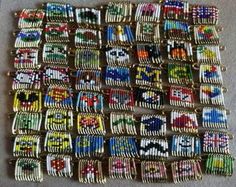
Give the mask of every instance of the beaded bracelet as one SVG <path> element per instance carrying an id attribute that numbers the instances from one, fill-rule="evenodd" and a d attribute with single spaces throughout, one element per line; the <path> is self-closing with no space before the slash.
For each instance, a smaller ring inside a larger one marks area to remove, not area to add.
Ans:
<path id="1" fill-rule="evenodd" d="M 168 150 L 168 142 L 169 141 L 160 139 L 152 138 L 142 138 L 140 142 L 140 146 L 139 151 L 140 157 L 143 159 L 153 159 L 164 158 L 168 158 L 169 155 Z"/>
<path id="2" fill-rule="evenodd" d="M 102 184 L 106 183 L 106 179 L 103 173 L 102 168 L 102 162 L 98 160 L 88 160 L 80 159 L 78 162 L 78 178 L 79 182 L 84 183 L 98 183 Z"/>
<path id="3" fill-rule="evenodd" d="M 197 26 L 194 26 L 194 35 L 195 43 L 198 44 L 202 45 L 206 44 L 210 45 L 208 44 L 213 44 L 218 45 L 219 43 L 219 36 L 218 34 L 215 26 L 205 25 L 201 25 Z"/>
<path id="4" fill-rule="evenodd" d="M 70 41 L 69 38 L 69 28 L 67 23 L 47 23 L 44 30 L 45 34 L 45 38 L 46 42 L 63 42 L 65 43 Z"/>
<path id="5" fill-rule="evenodd" d="M 105 135 L 106 131 L 104 121 L 103 115 L 98 114 L 94 113 L 79 113 L 77 116 L 77 128 L 78 134 L 90 134 Z"/>
<path id="6" fill-rule="evenodd" d="M 177 132 L 195 133 L 198 133 L 198 124 L 197 117 L 196 113 L 191 112 L 187 111 L 173 110 L 171 112 L 171 118 L 170 122 L 171 126 L 171 130 Z"/>
<path id="7" fill-rule="evenodd" d="M 97 70 L 78 70 L 76 73 L 76 78 L 75 89 L 78 90 L 84 90 L 99 91 L 101 88 L 101 71 Z"/>
<path id="8" fill-rule="evenodd" d="M 168 63 L 168 81 L 169 83 L 182 84 L 189 84 L 193 82 L 193 75 L 191 65 L 187 64 L 182 64 Z"/>
<path id="9" fill-rule="evenodd" d="M 18 158 L 15 165 L 15 180 L 20 181 L 25 181 L 38 182 L 42 182 L 43 180 L 43 174 L 41 166 L 41 162 L 39 160 L 28 158 Z"/>
<path id="10" fill-rule="evenodd" d="M 137 133 L 135 124 L 135 120 L 133 114 L 122 113 L 112 112 L 110 114 L 110 127 L 112 134 L 123 134 L 136 135 Z"/>
<path id="11" fill-rule="evenodd" d="M 137 47 L 137 55 L 139 62 L 139 63 L 144 64 L 150 64 L 150 63 L 154 64 L 158 64 L 162 63 L 162 58 L 160 50 L 160 46 L 155 44 L 138 44 Z"/>
<path id="12" fill-rule="evenodd" d="M 24 89 L 33 89 L 37 90 L 40 89 L 41 85 L 40 78 L 40 73 L 41 72 L 28 69 L 24 69 L 26 70 L 19 70 L 15 72 L 15 76 L 13 80 L 12 87 L 13 90 Z"/>
<path id="13" fill-rule="evenodd" d="M 230 155 L 214 154 L 209 154 L 207 158 L 205 166 L 206 170 L 204 171 L 208 174 L 217 175 L 232 176 L 233 174 L 234 166 L 234 162 L 235 158 Z"/>
<path id="14" fill-rule="evenodd" d="M 223 132 L 210 131 L 206 131 L 204 134 L 203 141 L 203 152 L 208 153 L 220 153 L 229 154 L 229 135 L 227 133 Z"/>
<path id="15" fill-rule="evenodd" d="M 72 157 L 68 155 L 50 154 L 48 154 L 46 158 L 47 174 L 52 176 L 67 177 L 71 177 L 73 176 L 73 172 Z"/>
<path id="16" fill-rule="evenodd" d="M 226 129 L 228 128 L 227 111 L 224 109 L 217 108 L 213 107 L 204 107 L 202 111 L 202 126 L 206 128 L 213 128 L 219 129 L 217 128 Z"/>
<path id="17" fill-rule="evenodd" d="M 150 161 L 142 161 L 141 164 L 141 174 L 142 182 L 145 183 L 152 183 L 163 182 L 167 181 L 168 177 L 167 174 L 167 170 L 166 166 L 164 162 Z"/>
<path id="18" fill-rule="evenodd" d="M 113 179 L 119 179 L 123 178 L 128 179 L 135 179 L 137 176 L 136 164 L 134 159 L 133 158 L 115 157 L 109 157 L 109 177 Z"/>
<path id="19" fill-rule="evenodd" d="M 103 136 L 77 136 L 75 142 L 75 155 L 77 158 L 88 157 L 101 157 L 104 153 L 104 140 Z"/>
<path id="20" fill-rule="evenodd" d="M 100 65 L 100 51 L 95 49 L 76 49 L 75 54 L 75 68 L 78 69 L 99 69 Z"/>
<path id="21" fill-rule="evenodd" d="M 197 52 L 196 50 L 197 56 L 196 54 L 197 58 L 197 61 L 200 63 L 206 63 L 215 64 L 219 64 L 221 63 L 221 59 L 220 50 L 219 46 L 209 45 L 198 45 L 197 48 Z"/>
<path id="22" fill-rule="evenodd" d="M 24 9 L 20 12 L 19 17 L 18 24 L 18 28 L 22 29 L 23 28 L 38 28 L 42 27 L 43 21 L 45 14 L 44 10 L 40 9 Z"/>
<path id="23" fill-rule="evenodd" d="M 46 113 L 46 116 L 44 126 L 45 130 L 66 131 L 69 130 L 71 130 L 73 126 L 73 111 L 69 110 L 57 109 L 48 109 Z"/>
<path id="24" fill-rule="evenodd" d="M 194 98 L 193 89 L 187 87 L 175 86 L 170 86 L 169 91 L 169 95 L 170 105 L 177 106 L 188 107 L 193 108 L 194 106 Z"/>
<path id="25" fill-rule="evenodd" d="M 124 66 L 129 65 L 131 64 L 130 57 L 130 55 L 128 49 L 121 47 L 115 46 L 117 47 L 110 47 L 106 48 L 106 61 L 108 64 L 109 65 L 115 66 L 116 65 Z"/>
<path id="26" fill-rule="evenodd" d="M 34 134 L 40 131 L 41 124 L 42 120 L 42 113 L 38 113 L 22 112 L 17 112 L 14 117 L 13 123 L 12 126 L 12 134 Z"/>
<path id="27" fill-rule="evenodd" d="M 145 42 L 159 43 L 160 41 L 160 37 L 159 24 L 146 22 L 137 22 L 136 27 L 136 41 Z"/>
<path id="28" fill-rule="evenodd" d="M 109 2 L 106 9 L 105 18 L 105 22 L 129 22 L 131 21 L 132 13 L 132 6 L 131 2 Z"/>
<path id="29" fill-rule="evenodd" d="M 57 43 L 45 43 L 43 47 L 43 61 L 44 63 L 57 64 L 62 64 L 67 65 L 68 63 L 68 58 L 67 51 L 68 47 L 67 44 Z"/>
<path id="30" fill-rule="evenodd" d="M 75 11 L 76 20 L 77 24 L 82 24 L 97 25 L 101 25 L 101 11 L 97 9 L 93 8 L 76 8 Z"/>
<path id="31" fill-rule="evenodd" d="M 218 21 L 219 11 L 217 7 L 213 6 L 198 5 L 194 5 L 192 8 L 192 14 L 193 24 L 201 24 L 206 25 L 204 24 L 210 25 L 214 25 L 218 23 Z"/>
<path id="32" fill-rule="evenodd" d="M 135 21 L 150 22 L 158 22 L 160 21 L 160 17 L 161 7 L 159 4 L 155 3 L 145 3 L 141 2 L 143 3 L 138 3 L 136 10 L 135 17 Z"/>
<path id="33" fill-rule="evenodd" d="M 40 136 L 36 135 L 17 135 L 14 142 L 13 151 L 13 156 L 18 157 L 20 156 L 25 157 L 34 157 L 38 158 L 41 151 L 40 146 Z"/>
<path id="34" fill-rule="evenodd" d="M 179 161 L 173 162 L 171 165 L 172 172 L 172 176 L 174 183 L 178 183 L 187 181 L 192 180 L 201 180 L 202 178 L 202 173 L 200 163 L 200 161 L 196 160 L 181 160 Z"/>
<path id="35" fill-rule="evenodd" d="M 136 85 L 145 86 L 150 86 L 155 88 L 162 89 L 161 69 L 147 65 L 138 65 L 136 71 L 135 81 Z"/>
<path id="36" fill-rule="evenodd" d="M 138 156 L 138 152 L 136 143 L 136 139 L 133 137 L 113 137 L 109 139 L 109 151 L 111 156 L 132 157 L 136 157 Z"/>
<path id="37" fill-rule="evenodd" d="M 51 3 L 46 3 L 46 8 L 45 6 L 46 12 L 47 23 L 48 22 L 61 22 L 59 23 L 68 22 L 74 22 L 74 14 L 73 9 L 74 9 L 71 5 L 62 3 L 58 3 L 50 2 Z"/>
<path id="38" fill-rule="evenodd" d="M 186 135 L 173 135 L 172 138 L 172 143 L 171 152 L 172 156 L 177 157 L 181 156 L 182 157 L 193 157 L 200 156 L 201 152 L 201 147 L 200 138 L 192 136 Z"/>
<path id="39" fill-rule="evenodd" d="M 73 148 L 72 145 L 72 138 L 70 133 L 66 132 L 52 131 L 48 131 L 45 138 L 44 145 L 44 151 L 46 151 L 52 153 L 71 153 Z"/>
<path id="40" fill-rule="evenodd" d="M 41 41 L 42 29 L 38 28 L 28 28 L 26 29 L 21 29 L 19 33 L 16 36 L 15 44 L 14 47 L 17 48 L 38 48 Z"/>
<path id="41" fill-rule="evenodd" d="M 46 85 L 50 86 L 51 85 L 58 85 L 65 86 L 70 84 L 69 75 L 69 68 L 67 67 L 58 66 L 54 66 L 50 65 L 52 66 L 46 66 L 44 67 L 43 76 L 43 84 Z"/>
<path id="42" fill-rule="evenodd" d="M 26 90 L 22 89 L 23 90 L 17 90 L 14 96 L 13 107 L 13 111 L 16 112 L 22 111 L 35 112 L 41 112 L 42 106 L 42 93 L 39 91 Z"/>
<path id="43" fill-rule="evenodd" d="M 221 84 L 221 85 L 223 84 L 223 80 L 221 71 L 221 67 L 218 65 L 202 64 L 201 63 L 199 73 L 199 77 L 200 83 L 206 83 L 217 84 Z"/>
<path id="44" fill-rule="evenodd" d="M 200 103 L 205 104 L 209 104 L 221 106 L 224 106 L 224 102 L 223 89 L 221 86 L 209 84 L 202 84 L 200 87 Z"/>
<path id="45" fill-rule="evenodd" d="M 44 107 L 51 108 L 68 109 L 73 109 L 72 91 L 72 90 L 73 89 L 60 86 L 52 86 L 52 85 L 48 87 L 47 92 L 44 98 Z"/>
<path id="46" fill-rule="evenodd" d="M 14 68 L 19 69 L 38 69 L 40 68 L 40 64 L 38 60 L 38 49 L 28 48 L 19 48 L 21 49 L 17 49 L 14 55 Z"/>
<path id="47" fill-rule="evenodd" d="M 166 135 L 166 116 L 160 115 L 142 115 L 141 120 L 140 128 L 140 132 L 141 136 L 162 136 Z"/>

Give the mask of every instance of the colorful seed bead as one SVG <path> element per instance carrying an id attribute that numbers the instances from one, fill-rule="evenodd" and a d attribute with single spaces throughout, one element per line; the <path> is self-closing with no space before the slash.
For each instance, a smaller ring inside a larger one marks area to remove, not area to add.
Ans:
<path id="1" fill-rule="evenodd" d="M 201 180 L 202 178 L 201 164 L 199 160 L 179 160 L 181 161 L 176 161 L 171 164 L 172 176 L 174 183 L 187 182 L 185 181 L 196 180 Z"/>
<path id="2" fill-rule="evenodd" d="M 38 49 L 28 48 L 19 48 L 21 49 L 17 49 L 14 55 L 14 68 L 19 69 L 39 69 L 41 65 L 40 64 L 38 60 Z"/>
<path id="3" fill-rule="evenodd" d="M 233 156 L 229 155 L 217 154 L 209 154 L 206 161 L 205 166 L 206 170 L 204 171 L 208 174 L 215 175 L 232 176 L 233 175 L 234 165 L 234 160 L 235 160 Z"/>
<path id="4" fill-rule="evenodd" d="M 68 22 L 74 22 L 74 9 L 71 5 L 67 4 L 59 3 L 49 2 L 51 3 L 47 3 L 45 8 L 46 14 L 47 22 L 61 22 L 59 23 Z"/>
<path id="5" fill-rule="evenodd" d="M 108 64 L 109 65 L 114 65 L 112 66 L 118 65 L 127 66 L 125 65 L 130 65 L 131 63 L 130 59 L 130 55 L 128 49 L 119 47 L 115 46 L 117 47 L 110 47 L 106 48 L 106 61 Z"/>
<path id="6" fill-rule="evenodd" d="M 206 131 L 204 134 L 203 141 L 203 152 L 208 153 L 220 153 L 229 154 L 229 135 L 227 133 L 223 132 L 210 131 Z"/>
<path id="7" fill-rule="evenodd" d="M 223 80 L 221 71 L 221 67 L 218 65 L 202 64 L 200 66 L 199 75 L 199 79 L 201 83 L 206 83 L 217 84 L 221 84 L 221 85 L 223 84 Z"/>
<path id="8" fill-rule="evenodd" d="M 160 50 L 160 46 L 159 45 L 151 44 L 137 44 L 137 55 L 139 62 L 139 63 L 144 64 L 158 64 L 162 63 L 162 58 Z"/>
<path id="9" fill-rule="evenodd" d="M 115 157 L 109 157 L 109 177 L 112 179 L 121 179 L 125 178 L 126 179 L 134 179 L 137 177 L 137 173 L 136 164 L 134 158 Z"/>
<path id="10" fill-rule="evenodd" d="M 181 41 L 173 40 L 168 40 L 167 43 L 167 49 L 168 59 L 172 60 L 189 61 L 193 61 L 193 55 L 192 46 L 190 42 Z"/>
<path id="11" fill-rule="evenodd" d="M 211 45 L 212 46 L 208 45 L 198 45 L 197 48 L 197 60 L 199 63 L 216 64 L 220 64 L 221 62 L 221 60 L 220 49 L 218 45 L 217 46 Z"/>
<path id="12" fill-rule="evenodd" d="M 137 22 L 136 27 L 136 41 L 145 42 L 159 43 L 160 41 L 160 37 L 159 24 L 146 22 Z"/>
<path id="13" fill-rule="evenodd" d="M 171 152 L 172 156 L 177 157 L 193 157 L 200 156 L 201 152 L 201 147 L 200 138 L 192 136 L 186 135 L 173 135 L 172 140 L 172 145 Z"/>
<path id="14" fill-rule="evenodd" d="M 68 47 L 67 44 L 57 43 L 45 43 L 43 49 L 43 61 L 44 63 L 55 64 L 60 64 L 67 65 L 68 63 L 68 58 L 67 51 Z"/>
<path id="15" fill-rule="evenodd" d="M 180 84 L 189 84 L 193 83 L 193 75 L 191 65 L 187 64 L 182 64 L 168 63 L 168 79 L 169 83 Z"/>
<path id="16" fill-rule="evenodd" d="M 96 25 L 100 25 L 101 23 L 101 11 L 97 9 L 93 8 L 76 8 L 75 11 L 76 20 L 77 24 L 83 24 Z"/>
<path id="17" fill-rule="evenodd" d="M 134 93 L 135 101 L 135 105 L 139 107 L 153 109 L 159 109 L 163 107 L 164 93 L 162 91 L 154 90 L 147 88 L 137 88 Z"/>
<path id="18" fill-rule="evenodd" d="M 135 21 L 150 22 L 158 22 L 160 21 L 160 17 L 161 7 L 159 4 L 155 3 L 138 3 L 136 10 L 135 17 Z"/>
<path id="19" fill-rule="evenodd" d="M 20 181 L 38 182 L 42 182 L 43 180 L 43 173 L 42 168 L 41 161 L 35 159 L 27 158 L 19 158 L 16 160 L 15 167 L 15 180 Z"/>
<path id="20" fill-rule="evenodd" d="M 88 157 L 101 157 L 104 153 L 104 140 L 103 136 L 89 136 L 85 135 L 87 136 L 77 136 L 75 142 L 75 155 L 77 158 Z"/>
<path id="21" fill-rule="evenodd" d="M 76 49 L 75 54 L 75 68 L 78 69 L 99 69 L 100 65 L 100 52 L 99 50 L 91 49 Z"/>
<path id="22" fill-rule="evenodd" d="M 190 27 L 188 23 L 179 21 L 169 20 L 165 20 L 164 23 L 164 37 L 170 39 L 178 39 L 187 40 L 191 40 L 190 29 Z"/>
<path id="23" fill-rule="evenodd" d="M 42 106 L 42 93 L 38 91 L 26 90 L 17 90 L 14 96 L 13 107 L 13 111 L 16 112 L 24 111 L 31 112 L 41 112 Z"/>
<path id="24" fill-rule="evenodd" d="M 109 107 L 110 109 L 121 110 L 126 110 L 133 111 L 134 103 L 134 101 L 133 92 L 128 90 L 114 89 L 110 89 L 109 94 Z"/>
<path id="25" fill-rule="evenodd" d="M 136 129 L 134 116 L 131 114 L 123 113 L 119 113 L 111 112 L 110 115 L 110 127 L 112 134 L 123 134 L 136 135 L 137 133 Z"/>
<path id="26" fill-rule="evenodd" d="M 55 109 L 48 109 L 46 113 L 46 116 L 44 126 L 45 130 L 46 130 L 65 131 L 70 130 L 73 128 L 73 113 L 71 110 Z"/>
<path id="27" fill-rule="evenodd" d="M 198 133 L 198 124 L 197 117 L 196 113 L 191 112 L 187 111 L 173 110 L 171 112 L 171 130 L 176 132 L 197 133 Z"/>
<path id="28" fill-rule="evenodd" d="M 44 30 L 45 32 L 45 38 L 46 42 L 65 42 L 63 43 L 69 42 L 69 28 L 67 23 L 47 23 Z"/>
<path id="29" fill-rule="evenodd" d="M 105 21 L 106 23 L 111 22 L 119 22 L 117 23 L 124 22 L 129 22 L 131 21 L 132 13 L 132 3 L 130 2 L 109 2 L 106 9 L 105 17 Z"/>
<path id="30" fill-rule="evenodd" d="M 107 39 L 107 44 L 111 46 L 120 45 L 132 45 L 135 41 L 135 39 L 130 25 L 109 25 L 108 24 L 106 33 Z"/>
<path id="31" fill-rule="evenodd" d="M 105 135 L 106 133 L 105 125 L 103 116 L 99 114 L 89 113 L 79 113 L 77 116 L 77 128 L 78 134 L 90 134 Z"/>
<path id="32" fill-rule="evenodd" d="M 38 113 L 22 112 L 17 112 L 14 117 L 13 123 L 12 126 L 12 134 L 37 134 L 40 130 L 42 119 L 42 113 Z"/>
<path id="33" fill-rule="evenodd" d="M 16 36 L 15 44 L 14 47 L 17 48 L 38 48 L 40 44 L 41 41 L 42 29 L 38 28 L 29 28 L 25 29 L 21 29 L 19 33 Z"/>
<path id="34" fill-rule="evenodd" d="M 200 25 L 198 26 L 194 26 L 194 35 L 195 43 L 198 44 L 202 45 L 206 44 L 210 45 L 208 44 L 215 44 L 215 45 L 219 44 L 219 36 L 215 26 L 205 25 Z"/>
<path id="35" fill-rule="evenodd" d="M 188 20 L 189 16 L 189 3 L 185 1 L 179 0 L 165 0 L 163 6 L 163 18 L 166 19 L 183 20 Z"/>
<path id="36" fill-rule="evenodd" d="M 150 161 L 142 161 L 141 164 L 141 174 L 142 182 L 145 183 L 151 183 L 166 182 L 168 178 L 167 174 L 167 170 L 166 166 L 164 162 Z"/>
<path id="37" fill-rule="evenodd" d="M 209 104 L 221 106 L 224 106 L 224 101 L 223 88 L 221 86 L 215 85 L 206 84 L 202 84 L 200 87 L 200 102 L 203 104 Z"/>
<path id="38" fill-rule="evenodd" d="M 141 136 L 162 136 L 166 135 L 166 116 L 158 115 L 142 115 L 141 117 L 140 132 Z"/>
<path id="39" fill-rule="evenodd" d="M 109 152 L 112 157 L 114 156 L 123 157 L 138 157 L 138 151 L 136 143 L 136 138 L 134 137 L 126 137 L 122 136 L 124 137 L 113 137 L 109 139 Z"/>
<path id="40" fill-rule="evenodd" d="M 27 70 L 26 69 L 24 70 L 19 70 L 15 72 L 15 76 L 13 80 L 12 87 L 13 90 L 24 89 L 32 89 L 36 90 L 40 89 L 41 85 L 40 78 L 40 73 L 39 71 L 29 70 L 31 69 Z"/>
<path id="41" fill-rule="evenodd" d="M 78 178 L 79 182 L 84 183 L 90 183 L 88 184 L 95 183 L 102 184 L 106 183 L 106 179 L 103 173 L 103 166 L 101 161 L 97 160 L 88 160 L 80 159 L 78 162 Z"/>
<path id="42" fill-rule="evenodd" d="M 106 69 L 105 77 L 105 81 L 106 85 L 114 86 L 127 87 L 131 86 L 130 69 L 130 68 L 125 67 L 111 66 L 107 66 Z"/>
<path id="43" fill-rule="evenodd" d="M 72 145 L 72 138 L 70 133 L 66 132 L 52 131 L 48 131 L 45 138 L 44 145 L 44 151 L 46 151 L 50 153 L 71 153 L 73 148 Z"/>
<path id="44" fill-rule="evenodd" d="M 161 74 L 161 70 L 158 68 L 147 65 L 138 65 L 136 71 L 136 79 L 135 81 L 136 85 L 145 86 L 149 86 L 154 87 L 160 89 L 162 89 L 162 83 Z"/>
<path id="45" fill-rule="evenodd" d="M 202 111 L 202 123 L 203 127 L 208 128 L 219 129 L 219 128 L 223 129 L 227 129 L 228 128 L 227 111 L 224 109 L 217 108 L 213 107 L 204 107 Z"/>
<path id="46" fill-rule="evenodd" d="M 68 67 L 56 66 L 46 66 L 44 67 L 43 78 L 43 84 L 46 85 L 65 85 L 70 85 L 69 74 L 69 69 Z"/>
<path id="47" fill-rule="evenodd" d="M 177 106 L 188 107 L 193 108 L 194 106 L 194 98 L 193 89 L 185 87 L 175 86 L 171 86 L 170 89 L 169 93 L 170 105 Z"/>
<path id="48" fill-rule="evenodd" d="M 20 14 L 19 17 L 18 24 L 18 28 L 22 29 L 23 28 L 37 28 L 42 27 L 42 25 L 45 14 L 44 10 L 40 9 L 23 9 Z"/>
<path id="49" fill-rule="evenodd" d="M 168 158 L 169 155 L 168 150 L 168 142 L 167 140 L 152 138 L 142 138 L 140 142 L 140 146 L 139 151 L 140 157 L 143 159 L 148 159 L 152 160 L 153 159 L 164 158 Z"/>
<path id="50" fill-rule="evenodd" d="M 86 90 L 99 91 L 101 87 L 101 71 L 95 70 L 78 70 L 76 74 L 76 78 L 75 89 L 78 90 Z"/>
<path id="51" fill-rule="evenodd" d="M 194 5 L 192 8 L 192 14 L 193 22 L 194 24 L 207 25 L 216 25 L 218 22 L 219 11 L 217 7 L 213 6 L 198 5 Z"/>
<path id="52" fill-rule="evenodd" d="M 101 35 L 101 31 L 96 30 L 92 29 L 87 29 L 79 28 L 76 30 L 75 37 L 75 47 L 80 48 L 80 47 L 93 48 L 97 48 L 101 47 L 102 43 Z"/>
<path id="53" fill-rule="evenodd" d="M 13 156 L 18 157 L 34 157 L 38 158 L 41 151 L 40 146 L 40 136 L 36 135 L 17 135 L 15 138 L 14 142 L 13 151 Z"/>
<path id="54" fill-rule="evenodd" d="M 48 154 L 46 158 L 47 174 L 52 176 L 67 177 L 71 178 L 73 175 L 73 170 L 72 157 L 68 155 L 49 154 Z"/>
<path id="55" fill-rule="evenodd" d="M 76 107 L 76 111 L 81 112 L 93 112 L 97 113 L 98 112 L 102 113 L 103 112 L 104 104 L 104 98 L 102 94 L 95 92 L 91 92 L 81 91 L 78 93 Z"/>
<path id="56" fill-rule="evenodd" d="M 44 98 L 44 107 L 50 108 L 65 109 L 73 109 L 72 91 L 72 90 L 73 89 L 60 86 L 52 86 L 52 85 L 48 87 L 47 92 Z"/>

